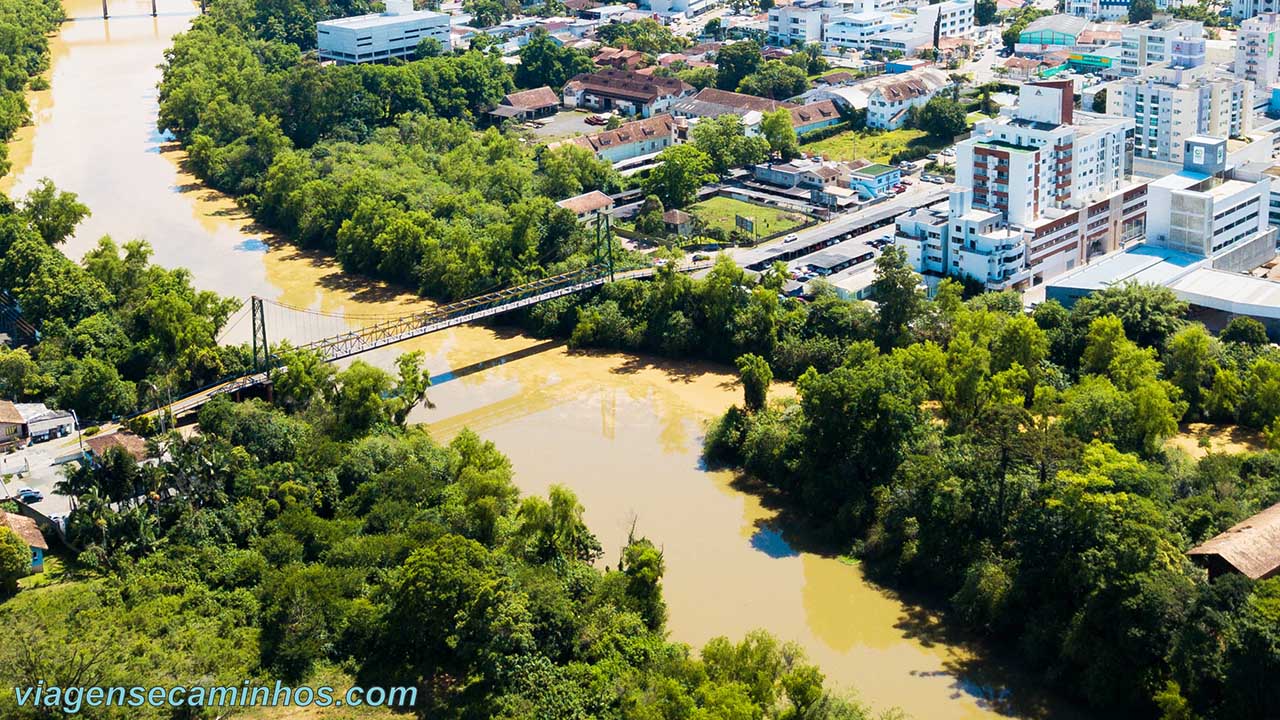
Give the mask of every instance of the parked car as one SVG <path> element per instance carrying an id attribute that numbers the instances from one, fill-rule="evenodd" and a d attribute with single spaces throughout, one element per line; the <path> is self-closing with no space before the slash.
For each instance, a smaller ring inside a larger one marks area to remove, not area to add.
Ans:
<path id="1" fill-rule="evenodd" d="M 23 487 L 18 490 L 17 497 L 21 502 L 29 504 L 42 501 L 44 497 L 42 493 L 29 487 Z"/>
<path id="2" fill-rule="evenodd" d="M 939 157 L 940 156 L 936 153 L 931 153 L 926 156 L 928 160 L 932 161 L 936 161 Z"/>
<path id="3" fill-rule="evenodd" d="M 950 148 L 946 148 L 940 152 L 941 155 L 947 157 L 951 157 L 955 155 L 954 149 Z"/>
<path id="4" fill-rule="evenodd" d="M 692 256 L 692 262 L 700 262 L 709 261 L 711 258 L 711 256 L 706 254 L 696 254 Z"/>
<path id="5" fill-rule="evenodd" d="M 913 184 L 914 180 L 913 182 L 910 178 L 905 177 L 901 179 L 900 184 L 903 185 L 909 185 Z"/>
<path id="6" fill-rule="evenodd" d="M 784 243 L 789 243 L 798 240 L 798 235 L 794 234 L 790 234 L 784 237 Z"/>

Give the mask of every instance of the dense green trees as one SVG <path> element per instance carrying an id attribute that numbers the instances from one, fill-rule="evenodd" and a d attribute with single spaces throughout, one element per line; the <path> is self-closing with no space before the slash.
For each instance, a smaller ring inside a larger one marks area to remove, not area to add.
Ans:
<path id="1" fill-rule="evenodd" d="M 592 71 L 595 66 L 588 54 L 576 49 L 562 46 L 553 41 L 547 33 L 540 31 L 534 34 L 520 52 L 520 64 L 516 67 L 514 81 L 520 88 L 534 88 L 546 85 L 558 92 L 569 79 L 578 74 Z"/>
<path id="2" fill-rule="evenodd" d="M 791 64 L 780 60 L 770 60 L 760 65 L 752 72 L 741 79 L 736 90 L 742 93 L 779 100 L 786 100 L 802 93 L 809 87 L 806 71 Z"/>
<path id="3" fill-rule="evenodd" d="M 764 137 L 747 135 L 741 117 L 730 113 L 716 118 L 705 118 L 696 123 L 691 130 L 692 139 L 695 146 L 710 157 L 712 170 L 719 175 L 724 176 L 730 169 L 758 163 L 764 161 L 770 149 L 769 141 Z"/>
<path id="4" fill-rule="evenodd" d="M 68 234 L 85 211 L 71 194 L 60 193 L 46 182 L 9 214 L 0 213 L 0 287 L 17 301 L 24 317 L 41 331 L 41 342 L 32 350 L 0 351 L 0 393 L 7 399 L 46 401 L 77 411 L 83 422 L 122 416 L 150 403 L 140 395 L 139 386 L 164 387 L 175 393 L 201 385 L 244 367 L 240 349 L 218 347 L 215 339 L 238 302 L 191 288 L 188 271 L 162 269 L 149 263 L 150 248 L 141 241 L 128 242 L 123 250 L 107 237 L 77 265 L 49 244 Z"/>
<path id="5" fill-rule="evenodd" d="M 6 526 L 0 526 L 0 597 L 12 594 L 17 588 L 18 581 L 30 571 L 31 563 L 31 551 L 20 537 Z"/>
<path id="6" fill-rule="evenodd" d="M 760 45 L 754 41 L 741 41 L 724 46 L 717 52 L 715 60 L 717 67 L 716 87 L 723 90 L 736 91 L 744 79 L 758 70 L 763 63 Z"/>
<path id="7" fill-rule="evenodd" d="M 28 122 L 29 112 L 24 93 L 33 80 L 48 67 L 48 36 L 65 16 L 59 0 L 0 0 L 0 176 L 6 175 L 10 168 L 7 144 L 17 129 Z"/>
<path id="8" fill-rule="evenodd" d="M 661 199 L 666 207 L 682 207 L 694 201 L 699 188 L 715 179 L 715 175 L 711 172 L 715 165 L 714 159 L 697 145 L 681 144 L 668 147 L 658 154 L 661 164 L 651 170 L 643 183 L 644 191 Z M 754 155 L 760 148 L 756 145 L 748 143 L 746 138 L 742 138 L 737 142 L 730 141 L 736 147 L 715 147 L 723 162 L 732 162 L 728 158 L 739 154 Z M 711 146 L 710 139 L 719 140 L 715 132 L 704 135 L 704 146 Z"/>
<path id="9" fill-rule="evenodd" d="M 687 46 L 689 42 L 687 38 L 673 34 L 671 30 L 656 20 L 647 18 L 637 21 L 605 24 L 600 27 L 597 34 L 599 40 L 609 46 L 627 48 L 654 55 L 662 53 L 676 52 Z"/>
<path id="10" fill-rule="evenodd" d="M 744 356 L 739 367 L 747 394 L 743 409 L 733 408 L 710 427 L 705 443 L 709 459 L 736 464 L 781 491 L 811 532 L 853 549 L 877 577 L 923 591 L 953 611 L 955 619 L 1002 642 L 1070 693 L 1100 708 L 1153 717 L 1166 709 L 1208 718 L 1266 717 L 1280 709 L 1280 694 L 1257 690 L 1257 669 L 1277 667 L 1275 610 L 1276 582 L 1225 578 L 1212 584 L 1185 558 L 1186 549 L 1280 499 L 1280 454 L 1210 455 L 1197 462 L 1164 446 L 1186 414 L 1236 418 L 1260 428 L 1280 426 L 1280 367 L 1275 350 L 1245 342 L 1257 333 L 1242 329 L 1225 343 L 1181 318 L 1181 308 L 1160 290 L 1130 285 L 1099 293 L 1068 310 L 1050 301 L 1025 316 L 1020 303 L 987 294 L 962 303 L 957 285 L 945 282 L 925 301 L 899 256 L 886 251 L 877 270 L 878 312 L 828 324 L 853 305 L 822 298 L 794 316 L 784 304 L 775 309 L 774 326 L 783 337 L 813 322 L 849 338 L 825 365 L 801 374 L 796 398 L 766 402 L 757 386 L 772 363 L 794 368 L 786 339 L 767 357 Z M 746 292 L 736 303 L 745 314 Z"/>

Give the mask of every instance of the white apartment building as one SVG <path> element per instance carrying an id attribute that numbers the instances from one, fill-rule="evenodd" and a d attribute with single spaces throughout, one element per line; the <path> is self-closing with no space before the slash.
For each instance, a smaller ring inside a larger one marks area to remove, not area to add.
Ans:
<path id="1" fill-rule="evenodd" d="M 824 7 L 819 0 L 811 0 L 810 2 L 798 3 L 788 6 L 771 8 L 768 12 L 767 34 L 769 43 L 776 45 L 806 44 L 823 41 L 823 26 L 828 22 L 833 8 Z"/>
<path id="2" fill-rule="evenodd" d="M 711 8 L 713 4 L 711 0 L 644 0 L 639 4 L 640 8 L 665 17 L 679 16 L 690 17 L 695 17 L 702 14 Z"/>
<path id="3" fill-rule="evenodd" d="M 1244 20 L 1241 24 L 1236 36 L 1236 52 L 1234 70 L 1236 76 L 1252 81 L 1256 89 L 1263 92 L 1269 92 L 1269 88 L 1280 80 L 1280 49 L 1276 47 L 1277 33 L 1280 29 L 1280 15 L 1273 13 L 1266 13 Z"/>
<path id="4" fill-rule="evenodd" d="M 936 71 L 928 68 L 892 76 L 876 85 L 868 96 L 866 125 L 870 128 L 887 129 L 895 129 L 903 126 L 910 108 L 923 106 L 940 91 L 949 86 L 949 80 Z"/>
<path id="5" fill-rule="evenodd" d="M 1135 122 L 1134 153 L 1137 157 L 1182 164 L 1185 140 L 1194 136 L 1240 137 L 1251 131 L 1253 114 L 1251 106 L 1253 83 L 1248 80 L 1216 75 L 1214 69 L 1207 65 L 1190 68 L 1173 67 L 1163 63 L 1143 69 L 1141 76 L 1118 81 L 1107 94 L 1107 114 L 1133 118 Z"/>
<path id="6" fill-rule="evenodd" d="M 1237 21 L 1241 21 L 1265 13 L 1275 13 L 1280 12 L 1280 0 L 1231 0 L 1231 17 Z"/>
<path id="7" fill-rule="evenodd" d="M 1271 178 L 1265 174 L 1255 181 L 1238 180 L 1226 171 L 1226 140 L 1219 138 L 1197 137 L 1186 141 L 1186 157 L 1183 170 L 1151 182 L 1149 195 L 1148 244 L 1209 258 L 1221 256 L 1227 252 L 1241 248 L 1270 230 L 1268 222 Z"/>
<path id="8" fill-rule="evenodd" d="M 1200 22 L 1176 20 L 1163 18 L 1125 27 L 1122 32 L 1122 48 L 1119 71 L 1121 76 L 1137 76 L 1142 68 L 1158 63 L 1168 63 L 1185 67 L 1191 67 L 1204 64 L 1206 52 L 1204 27 Z"/>
<path id="9" fill-rule="evenodd" d="M 840 15 L 831 19 L 824 28 L 824 39 L 827 45 L 833 48 L 849 48 L 859 50 L 866 50 L 872 41 L 887 34 L 912 28 L 916 20 L 915 16 L 907 13 L 893 13 L 881 11 L 871 11 Z"/>
<path id="10" fill-rule="evenodd" d="M 917 11 L 915 28 L 916 33 L 927 33 L 932 37 L 935 27 L 939 27 L 939 37 L 949 37 L 970 38 L 974 33 L 974 8 L 975 4 L 973 0 L 945 0 L 936 4 L 921 6 Z"/>
<path id="11" fill-rule="evenodd" d="M 413 58 L 420 41 L 429 38 L 435 38 L 447 52 L 451 47 L 450 15 L 429 11 L 414 11 L 412 0 L 386 0 L 386 12 L 330 20 L 317 23 L 317 42 L 319 59 L 351 64 L 388 61 L 393 58 Z"/>
<path id="12" fill-rule="evenodd" d="M 1038 285 L 1087 261 L 1092 255 L 1114 251 L 1127 240 L 1141 236 L 1146 213 L 1145 186 L 1128 181 L 1128 140 L 1134 123 L 1129 119 L 1075 112 L 1070 81 L 1051 81 L 1022 85 L 1019 105 L 1002 117 L 978 123 L 971 137 L 956 146 L 957 185 L 947 206 L 909 213 L 898 219 L 896 239 L 920 272 L 977 278 L 992 290 Z"/>
<path id="13" fill-rule="evenodd" d="M 1130 0 L 1067 0 L 1066 13 L 1076 16 L 1083 17 L 1096 21 L 1126 21 L 1129 14 Z M 1166 12 L 1169 8 L 1169 0 L 1156 0 L 1156 13 Z"/>

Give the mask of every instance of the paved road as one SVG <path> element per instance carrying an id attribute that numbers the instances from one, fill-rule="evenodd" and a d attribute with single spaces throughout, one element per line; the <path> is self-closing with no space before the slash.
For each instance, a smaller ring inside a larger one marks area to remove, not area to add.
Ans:
<path id="1" fill-rule="evenodd" d="M 70 512 L 71 498 L 56 494 L 54 490 L 56 484 L 62 480 L 66 460 L 78 454 L 79 450 L 77 434 L 68 437 L 32 445 L 3 457 L 0 461 L 0 496 L 7 497 L 14 495 L 20 488 L 29 487 L 43 493 L 45 499 L 31 506 L 48 517 L 64 516 Z"/>

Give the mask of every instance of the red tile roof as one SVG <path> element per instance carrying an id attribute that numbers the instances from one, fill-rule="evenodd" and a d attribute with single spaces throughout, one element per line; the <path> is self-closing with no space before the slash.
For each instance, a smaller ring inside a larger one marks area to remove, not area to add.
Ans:
<path id="1" fill-rule="evenodd" d="M 559 207 L 567 209 L 579 215 L 608 208 L 614 206 L 614 200 L 602 192 L 593 190 L 589 192 L 565 199 L 556 203 Z"/>
<path id="2" fill-rule="evenodd" d="M 832 99 L 799 107 L 794 107 L 789 110 L 791 117 L 792 125 L 798 127 L 841 117 Z"/>
<path id="3" fill-rule="evenodd" d="M 553 90 L 546 86 L 505 95 L 503 105 L 512 106 L 524 110 L 538 110 L 553 106 L 559 105 L 560 101 Z"/>
<path id="4" fill-rule="evenodd" d="M 664 114 L 645 119 L 624 123 L 616 129 L 589 135 L 571 138 L 563 142 L 577 144 L 593 152 L 662 137 L 673 138 L 675 123 L 671 115 Z M 557 143 L 548 147 L 553 148 L 564 143 Z"/>
<path id="5" fill-rule="evenodd" d="M 692 86 L 676 78 L 643 75 L 632 71 L 609 68 L 595 72 L 578 74 L 565 85 L 565 92 L 587 91 L 598 96 L 643 102 L 652 102 L 661 97 L 679 95 L 693 91 Z"/>
<path id="6" fill-rule="evenodd" d="M 0 526 L 7 527 L 15 533 L 29 547 L 47 550 L 49 546 L 35 521 L 29 517 L 6 512 L 0 509 Z"/>

